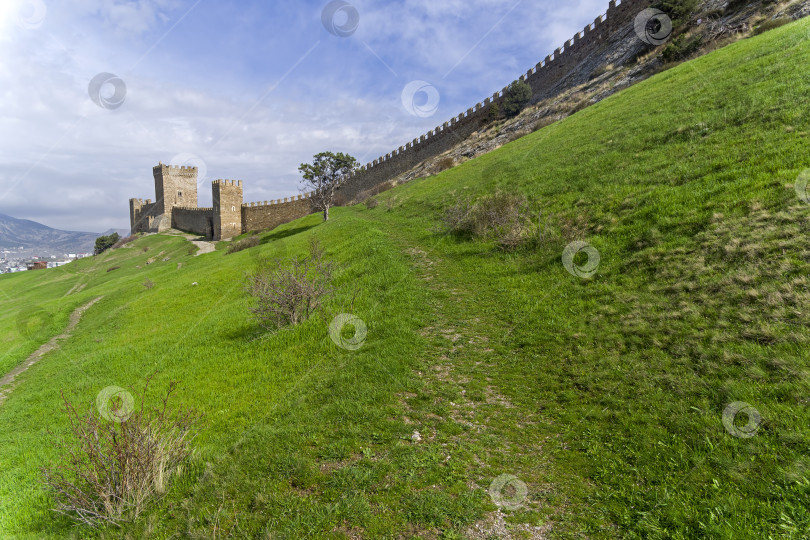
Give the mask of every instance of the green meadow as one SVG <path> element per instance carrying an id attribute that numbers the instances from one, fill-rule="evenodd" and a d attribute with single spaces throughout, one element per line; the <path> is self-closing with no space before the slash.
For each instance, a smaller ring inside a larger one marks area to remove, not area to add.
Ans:
<path id="1" fill-rule="evenodd" d="M 433 177 L 415 180 L 377 196 L 379 204 L 334 209 L 327 223 L 316 214 L 262 234 L 260 246 L 226 256 L 227 242 L 199 257 L 182 236 L 146 235 L 126 247 L 56 269 L 0 276 L 0 373 L 8 372 L 66 326 L 70 312 L 99 296 L 69 338 L 21 376 L 0 409 L 0 536 L 18 538 L 393 538 L 487 538 L 501 521 L 516 538 L 807 538 L 810 534 L 810 393 L 810 205 L 796 194 L 797 177 L 810 166 L 810 20 L 784 26 L 680 65 L 497 150 Z M 87 411 L 103 388 L 118 385 L 137 395 L 151 373 L 156 373 L 146 400 L 155 404 L 171 380 L 182 382 L 172 404 L 204 412 L 192 456 L 167 493 L 133 524 L 91 530 L 51 511 L 53 502 L 41 482 L 40 467 L 59 459 L 53 440 L 68 427 L 60 392 Z M 270 333 L 251 320 L 243 277 L 263 258 L 302 256 L 314 236 L 336 266 L 335 291 L 316 316 L 297 326 Z M 533 237 L 519 249 L 506 252 L 493 243 L 449 234 L 441 228 L 443 211 L 459 200 L 498 192 L 521 193 L 530 201 Z M 589 280 L 572 274 L 562 264 L 563 249 L 572 241 L 588 242 L 600 255 L 598 269 Z M 342 312 L 359 317 L 369 329 L 362 347 L 350 351 L 333 343 L 328 326 Z M 526 491 L 505 494 L 514 504 L 499 507 L 490 492 L 493 481 L 506 473 L 526 485 Z M 728 417 L 727 406 L 743 401 L 760 414 Z"/>

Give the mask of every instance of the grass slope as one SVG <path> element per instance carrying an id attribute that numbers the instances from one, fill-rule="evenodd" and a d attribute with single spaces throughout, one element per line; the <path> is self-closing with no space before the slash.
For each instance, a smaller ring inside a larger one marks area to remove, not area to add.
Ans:
<path id="1" fill-rule="evenodd" d="M 147 374 L 159 368 L 156 386 L 182 379 L 178 403 L 199 408 L 207 414 L 193 462 L 163 501 L 125 532 L 132 537 L 456 537 L 492 535 L 502 519 L 517 537 L 544 534 L 556 538 L 805 538 L 810 530 L 807 387 L 810 244 L 807 235 L 810 207 L 795 196 L 793 182 L 810 164 L 810 122 L 803 104 L 810 100 L 810 23 L 803 20 L 672 69 L 482 158 L 380 195 L 380 206 L 337 209 L 325 225 L 314 215 L 262 235 L 262 246 L 236 254 L 191 257 L 184 239 L 148 236 L 131 247 L 55 270 L 0 278 L 0 311 L 8 349 L 0 364 L 7 370 L 65 325 L 71 309 L 104 294 L 64 345 L 28 371 L 0 410 L 0 532 L 25 538 L 93 535 L 53 516 L 38 480 L 38 467 L 56 457 L 47 431 L 65 429 L 58 391 L 90 407 L 99 390 L 113 384 L 137 390 Z M 320 317 L 270 336 L 249 320 L 239 278 L 261 256 L 301 255 L 314 235 L 342 267 L 336 278 L 341 288 Z M 538 241 L 515 253 L 501 253 L 493 245 L 434 233 L 441 210 L 459 198 L 500 190 L 526 193 L 538 209 Z M 368 339 L 358 351 L 340 350 L 327 336 L 331 317 L 351 310 L 368 324 Z M 571 276 L 559 260 L 571 240 L 588 240 L 601 254 L 601 266 L 591 281 Z M 522 507 L 497 513 L 486 489 L 503 473 L 515 475 L 529 487 Z M 727 404 L 748 401 L 764 420 L 751 438 L 732 437 L 721 422 Z M 15 331 L 18 311 L 37 308 L 51 314 L 50 323 L 24 336 Z"/>

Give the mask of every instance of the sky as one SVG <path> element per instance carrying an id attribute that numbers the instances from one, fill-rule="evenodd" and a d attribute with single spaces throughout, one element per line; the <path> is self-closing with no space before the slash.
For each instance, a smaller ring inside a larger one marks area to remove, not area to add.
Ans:
<path id="1" fill-rule="evenodd" d="M 101 232 L 111 228 L 129 229 L 128 199 L 155 197 L 151 168 L 159 162 L 199 166 L 199 206 L 211 206 L 211 179 L 243 179 L 245 202 L 285 198 L 301 192 L 298 166 L 320 151 L 348 152 L 365 164 L 440 125 L 509 84 L 607 10 L 607 0 L 540 1 L 524 0 L 239 0 L 0 0 L 0 212 L 66 230 Z"/>

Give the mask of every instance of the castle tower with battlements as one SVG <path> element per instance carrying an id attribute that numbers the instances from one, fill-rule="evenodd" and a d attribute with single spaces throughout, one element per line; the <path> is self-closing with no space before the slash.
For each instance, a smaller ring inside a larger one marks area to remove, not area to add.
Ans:
<path id="1" fill-rule="evenodd" d="M 171 228 L 199 234 L 217 240 L 231 238 L 245 232 L 269 229 L 313 213 L 311 194 L 257 203 L 243 204 L 242 181 L 218 180 L 212 184 L 213 208 L 197 208 L 197 169 L 193 167 L 179 167 L 160 164 L 152 169 L 155 183 L 156 202 L 130 199 L 131 232 L 157 232 Z M 651 5 L 651 0 L 609 0 L 607 11 L 596 19 L 519 78 L 531 86 L 534 101 L 554 96 L 580 83 L 580 78 L 594 73 L 598 66 L 588 59 L 604 49 L 611 39 L 633 41 L 637 51 L 642 53 L 648 46 L 635 31 L 636 18 Z M 346 204 L 362 201 L 371 193 L 424 161 L 442 154 L 488 125 L 490 108 L 493 104 L 502 105 L 507 96 L 508 86 L 425 134 L 354 171 L 337 189 L 337 199 Z"/>
<path id="2" fill-rule="evenodd" d="M 155 183 L 156 202 L 160 214 L 166 214 L 170 216 L 174 207 L 197 208 L 198 204 L 197 181 L 198 167 L 183 167 L 167 165 L 160 163 L 152 169 Z"/>
<path id="3" fill-rule="evenodd" d="M 228 239 L 243 233 L 242 220 L 243 190 L 242 181 L 228 180 L 217 180 L 212 183 L 212 191 L 214 219 L 213 227 L 215 239 Z"/>

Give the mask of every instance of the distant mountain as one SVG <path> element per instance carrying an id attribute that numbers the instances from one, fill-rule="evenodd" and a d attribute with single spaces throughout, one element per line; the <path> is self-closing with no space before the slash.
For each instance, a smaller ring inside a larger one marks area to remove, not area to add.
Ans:
<path id="1" fill-rule="evenodd" d="M 100 234 L 96 233 L 65 231 L 54 229 L 33 221 L 15 218 L 4 214 L 0 214 L 0 248 L 16 248 L 20 247 L 57 253 L 82 253 L 93 252 L 95 240 Z"/>
<path id="2" fill-rule="evenodd" d="M 108 229 L 108 230 L 100 234 L 99 236 L 104 236 L 109 235 L 114 233 L 118 233 L 120 237 L 125 237 L 129 236 L 131 230 L 127 229 Z"/>

